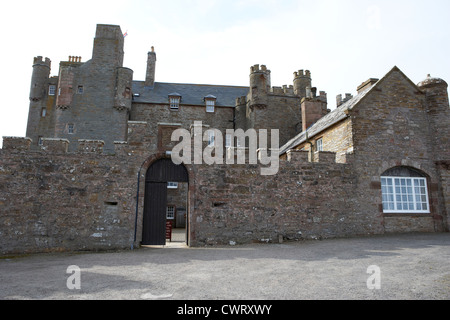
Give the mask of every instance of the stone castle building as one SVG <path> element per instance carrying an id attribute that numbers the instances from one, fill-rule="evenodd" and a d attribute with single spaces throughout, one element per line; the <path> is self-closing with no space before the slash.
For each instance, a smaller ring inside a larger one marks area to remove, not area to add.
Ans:
<path id="1" fill-rule="evenodd" d="M 173 227 L 186 228 L 186 240 L 189 246 L 343 237 L 403 232 L 448 232 L 450 220 L 450 109 L 446 81 L 430 77 L 416 85 L 396 66 L 380 79 L 371 78 L 358 86 L 356 95 L 337 96 L 337 108 L 330 112 L 326 93 L 313 87 L 310 70 L 295 71 L 292 85 L 272 87 L 271 72 L 264 64 L 251 66 L 249 87 L 156 82 L 156 52 L 149 51 L 145 81 L 134 80 L 132 70 L 123 66 L 124 38 L 119 26 L 98 24 L 91 59 L 83 63 L 78 56 L 60 63 L 58 76 L 50 78 L 51 60 L 40 56 L 34 59 L 30 93 L 30 103 L 26 138 L 4 137 L 0 157 L 0 253 L 131 248 L 145 245 L 166 243 L 166 221 L 173 221 Z M 211 128 L 220 131 L 225 139 L 224 157 L 233 161 L 240 150 L 248 156 L 253 151 L 227 134 L 227 130 L 279 130 L 279 147 L 270 154 L 279 156 L 279 169 L 276 175 L 264 176 L 259 173 L 263 163 L 184 164 L 176 165 L 170 159 L 175 143 L 171 138 L 176 128 L 189 130 L 193 142 L 201 131 L 204 147 L 216 143 Z"/>

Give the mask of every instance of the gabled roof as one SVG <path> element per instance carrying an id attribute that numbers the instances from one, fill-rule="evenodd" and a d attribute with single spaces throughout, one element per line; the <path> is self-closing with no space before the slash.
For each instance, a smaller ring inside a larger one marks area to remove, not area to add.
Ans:
<path id="1" fill-rule="evenodd" d="M 347 112 L 349 110 L 351 110 L 365 97 L 376 87 L 388 77 L 392 72 L 396 71 L 400 73 L 412 86 L 417 87 L 399 68 L 395 66 L 381 79 L 372 86 L 364 90 L 354 97 L 320 119 L 309 128 L 305 131 L 299 134 L 293 138 L 280 148 L 280 154 L 284 154 L 289 150 L 293 149 L 326 129 L 348 117 Z"/>
<path id="2" fill-rule="evenodd" d="M 181 96 L 181 103 L 187 105 L 205 105 L 204 97 L 216 97 L 216 106 L 223 107 L 235 107 L 235 99 L 248 94 L 249 87 L 215 85 L 189 84 L 167 83 L 156 82 L 153 87 L 146 87 L 143 81 L 133 81 L 133 93 L 140 95 L 134 97 L 133 103 L 142 103 L 167 104 L 169 95 L 176 93 Z"/>

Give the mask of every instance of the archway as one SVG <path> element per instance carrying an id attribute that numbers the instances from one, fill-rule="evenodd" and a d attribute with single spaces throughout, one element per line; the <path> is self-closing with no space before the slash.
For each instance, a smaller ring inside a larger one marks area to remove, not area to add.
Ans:
<path id="1" fill-rule="evenodd" d="M 146 174 L 145 185 L 144 211 L 143 220 L 142 245 L 166 245 L 166 239 L 167 204 L 167 196 L 168 182 L 175 183 L 189 183 L 189 177 L 187 169 L 182 165 L 176 165 L 169 159 L 160 159 L 153 163 L 148 169 Z M 187 223 L 186 230 L 190 227 Z"/>

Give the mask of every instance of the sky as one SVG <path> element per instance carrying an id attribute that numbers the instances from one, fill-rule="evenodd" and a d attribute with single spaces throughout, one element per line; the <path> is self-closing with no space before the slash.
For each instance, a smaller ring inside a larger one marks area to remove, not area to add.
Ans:
<path id="1" fill-rule="evenodd" d="M 0 54 L 0 136 L 25 136 L 28 113 L 33 58 L 37 56 L 49 57 L 52 62 L 51 76 L 58 75 L 60 61 L 67 61 L 69 56 L 81 56 L 83 63 L 91 59 L 96 24 L 121 25 L 122 32 L 126 33 L 124 66 L 134 70 L 134 80 L 144 80 L 148 53 L 154 45 L 157 56 L 156 82 L 209 84 L 248 86 L 250 67 L 255 64 L 266 65 L 271 72 L 272 86 L 292 85 L 294 71 L 311 70 L 313 84 L 318 90 L 327 92 L 329 109 L 336 108 L 336 95 L 348 93 L 356 95 L 356 88 L 369 78 L 381 78 L 396 65 L 416 84 L 430 75 L 450 82 L 450 1 L 446 0 L 267 0 L 141 0 L 118 1 L 114 0 L 38 1 L 16 0 L 3 3 L 0 14 L 0 22 L 3 38 Z"/>

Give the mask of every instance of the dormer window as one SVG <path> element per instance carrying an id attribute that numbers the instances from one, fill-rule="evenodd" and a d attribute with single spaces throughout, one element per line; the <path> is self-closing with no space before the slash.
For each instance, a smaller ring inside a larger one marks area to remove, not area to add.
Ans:
<path id="1" fill-rule="evenodd" d="M 214 113 L 215 111 L 216 97 L 212 95 L 209 95 L 204 98 L 206 106 L 206 112 L 210 113 Z"/>
<path id="2" fill-rule="evenodd" d="M 180 103 L 181 99 L 181 95 L 177 93 L 173 93 L 169 95 L 170 110 L 179 110 Z"/>

